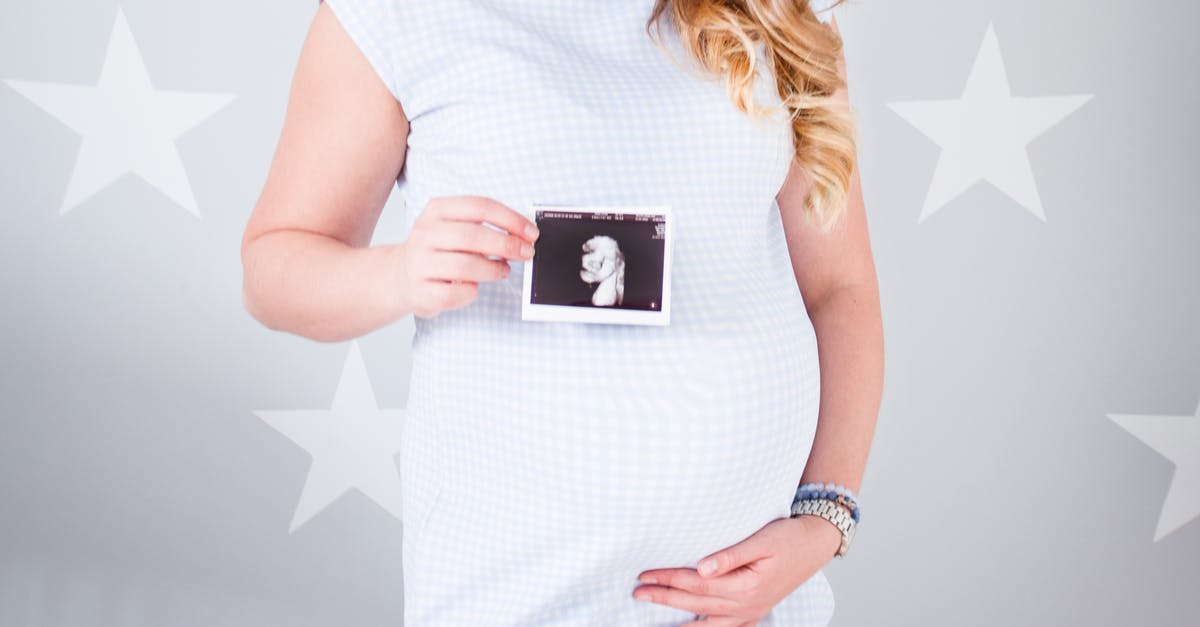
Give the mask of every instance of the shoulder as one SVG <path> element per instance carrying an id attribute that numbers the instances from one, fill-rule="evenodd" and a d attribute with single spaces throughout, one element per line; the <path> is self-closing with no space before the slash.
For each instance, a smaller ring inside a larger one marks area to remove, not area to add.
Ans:
<path id="1" fill-rule="evenodd" d="M 321 0 L 320 4 L 330 11 L 371 64 L 394 97 L 401 102 L 410 119 L 417 116 L 429 104 L 424 100 L 428 83 L 435 81 L 439 55 L 443 55 L 449 36 L 448 30 L 453 23 L 449 13 L 442 9 L 444 0 L 433 2 L 417 0 Z"/>

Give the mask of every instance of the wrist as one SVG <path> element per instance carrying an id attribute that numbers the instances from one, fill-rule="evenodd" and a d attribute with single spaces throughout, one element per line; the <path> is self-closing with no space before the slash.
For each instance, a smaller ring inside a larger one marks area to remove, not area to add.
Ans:
<path id="1" fill-rule="evenodd" d="M 809 514 L 802 514 L 793 518 L 804 524 L 804 533 L 808 536 L 813 538 L 816 543 L 823 547 L 823 553 L 831 561 L 840 549 L 842 541 L 842 532 L 834 523 L 820 516 Z"/>
<path id="2" fill-rule="evenodd" d="M 412 311 L 408 298 L 406 283 L 407 269 L 406 265 L 405 242 L 383 245 L 388 264 L 388 284 L 386 292 L 389 297 L 388 307 L 392 320 L 397 320 L 409 315 Z"/>
<path id="3" fill-rule="evenodd" d="M 845 555 L 852 541 L 857 523 L 854 517 L 834 499 L 827 496 L 803 497 L 804 491 L 802 487 L 793 503 L 791 510 L 791 517 L 807 516 L 823 518 L 839 532 L 841 540 L 833 557 L 839 557 Z"/>

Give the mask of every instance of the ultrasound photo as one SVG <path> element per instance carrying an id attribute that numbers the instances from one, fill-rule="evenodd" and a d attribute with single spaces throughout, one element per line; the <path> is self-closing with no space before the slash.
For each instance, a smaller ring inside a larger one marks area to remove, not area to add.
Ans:
<path id="1" fill-rule="evenodd" d="M 669 325 L 670 271 L 673 234 L 670 207 L 554 205 L 534 203 L 530 210 L 540 231 L 533 258 L 525 264 L 522 319 L 527 320 Z"/>

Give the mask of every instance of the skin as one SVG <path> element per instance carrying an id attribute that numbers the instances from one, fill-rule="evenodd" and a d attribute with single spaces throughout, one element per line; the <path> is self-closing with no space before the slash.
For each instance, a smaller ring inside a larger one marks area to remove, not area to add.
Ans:
<path id="1" fill-rule="evenodd" d="M 293 79 L 282 132 L 262 192 L 249 219 L 242 240 L 243 300 L 246 310 L 263 325 L 318 341 L 341 342 L 359 337 L 411 314 L 427 318 L 475 300 L 479 281 L 503 279 L 510 270 L 506 259 L 530 259 L 536 234 L 527 234 L 525 228 L 537 229 L 527 217 L 492 199 L 476 196 L 446 196 L 432 199 L 403 243 L 368 246 L 383 207 L 405 162 L 409 124 L 402 108 L 327 7 L 321 3 L 306 36 Z M 484 226 L 485 221 L 506 232 Z"/>
<path id="2" fill-rule="evenodd" d="M 404 163 L 409 127 L 404 111 L 325 5 L 320 5 L 306 37 L 293 80 L 281 136 L 262 191 L 246 227 L 242 242 L 243 300 L 248 313 L 265 326 L 318 341 L 341 342 L 359 337 L 409 316 L 435 316 L 440 311 L 466 305 L 476 297 L 479 281 L 500 279 L 507 275 L 507 259 L 530 259 L 535 236 L 524 231 L 534 225 L 521 214 L 489 198 L 474 196 L 438 196 L 422 211 L 405 243 L 369 246 L 378 218 Z M 801 482 L 832 481 L 859 491 L 882 391 L 883 346 L 879 298 L 858 173 L 852 177 L 846 228 L 827 235 L 804 223 L 799 209 L 811 182 L 794 166 L 778 195 L 794 272 L 817 336 L 822 377 L 818 428 Z M 690 568 L 662 568 L 642 572 L 659 580 L 634 589 L 651 593 L 649 600 L 708 616 L 686 625 L 750 626 L 831 559 L 840 541 L 840 533 L 830 522 L 811 516 L 774 520 L 743 541 L 715 553 L 719 568 L 709 575 Z"/>

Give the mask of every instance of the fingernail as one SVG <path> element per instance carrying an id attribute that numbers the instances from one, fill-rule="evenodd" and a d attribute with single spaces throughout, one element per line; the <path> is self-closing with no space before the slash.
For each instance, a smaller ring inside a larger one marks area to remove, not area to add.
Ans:
<path id="1" fill-rule="evenodd" d="M 533 254 L 533 248 L 527 244 L 523 244 L 521 248 L 521 252 L 522 256 L 528 257 Z"/>
<path id="2" fill-rule="evenodd" d="M 657 579 L 652 576 L 644 576 L 638 579 L 643 583 L 650 584 L 657 584 Z"/>
<path id="3" fill-rule="evenodd" d="M 708 560 L 701 563 L 699 567 L 700 572 L 705 575 L 710 574 L 716 570 L 717 566 L 716 562 L 713 560 Z"/>
<path id="4" fill-rule="evenodd" d="M 643 601 L 648 600 L 650 595 L 646 592 L 642 591 L 639 591 L 634 594 L 635 599 Z"/>
<path id="5" fill-rule="evenodd" d="M 535 226 L 531 224 L 526 224 L 525 231 L 528 236 L 532 238 L 536 238 L 539 232 Z"/>

